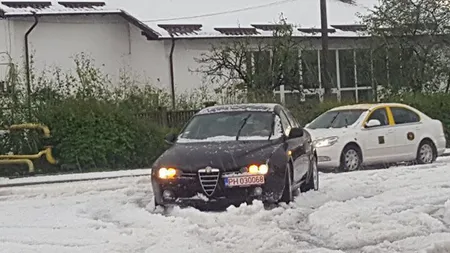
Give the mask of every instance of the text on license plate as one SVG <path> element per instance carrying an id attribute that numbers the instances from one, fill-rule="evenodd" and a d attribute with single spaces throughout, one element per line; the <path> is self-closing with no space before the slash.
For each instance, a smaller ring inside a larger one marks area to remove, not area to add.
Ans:
<path id="1" fill-rule="evenodd" d="M 225 186 L 229 187 L 240 186 L 259 185 L 264 184 L 265 180 L 264 176 L 262 175 L 254 175 L 250 176 L 243 176 L 231 177 L 225 178 Z"/>

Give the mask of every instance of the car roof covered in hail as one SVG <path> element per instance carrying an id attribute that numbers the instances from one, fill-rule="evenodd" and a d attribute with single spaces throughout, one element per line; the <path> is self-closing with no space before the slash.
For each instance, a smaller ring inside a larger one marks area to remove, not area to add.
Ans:
<path id="1" fill-rule="evenodd" d="M 399 103 L 375 103 L 371 104 L 357 104 L 340 106 L 330 109 L 330 111 L 345 110 L 370 110 L 380 106 L 390 106 L 409 107 L 407 105 Z"/>
<path id="2" fill-rule="evenodd" d="M 274 108 L 280 104 L 272 103 L 254 103 L 252 104 L 236 104 L 218 105 L 205 108 L 201 110 L 197 113 L 197 115 L 202 114 L 208 114 L 221 112 L 234 111 L 257 111 L 268 112 L 272 112 L 276 109 Z"/>

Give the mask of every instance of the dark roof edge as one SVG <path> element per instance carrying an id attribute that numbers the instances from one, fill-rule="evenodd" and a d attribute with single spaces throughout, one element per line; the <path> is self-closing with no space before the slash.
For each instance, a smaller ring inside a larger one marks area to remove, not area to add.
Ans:
<path id="1" fill-rule="evenodd" d="M 120 10 L 121 16 L 129 22 L 137 27 L 142 30 L 142 35 L 146 36 L 148 40 L 153 40 L 160 39 L 158 38 L 162 35 L 158 33 L 158 32 L 151 28 L 135 17 L 127 12 L 123 10 Z"/>
<path id="2" fill-rule="evenodd" d="M 211 40 L 222 39 L 240 39 L 238 38 L 245 39 L 268 39 L 273 38 L 275 37 L 270 35 L 264 36 L 241 35 L 236 36 L 232 35 L 220 35 L 216 36 L 185 36 L 179 37 L 175 36 L 174 38 L 167 36 L 163 36 L 158 38 L 158 40 L 196 40 L 207 39 Z M 369 35 L 350 36 L 341 35 L 337 36 L 329 36 L 329 39 L 365 39 L 373 37 Z M 295 38 L 312 39 L 321 39 L 320 35 L 314 36 L 309 35 L 305 36 L 294 35 L 291 37 Z"/>
<path id="3" fill-rule="evenodd" d="M 70 16 L 93 15 L 118 15 L 125 19 L 128 22 L 132 24 L 142 30 L 142 35 L 146 36 L 150 40 L 154 40 L 158 39 L 161 35 L 157 32 L 127 12 L 123 10 L 114 10 L 116 11 L 111 10 L 111 11 L 92 12 L 88 11 L 82 12 L 64 12 L 42 13 L 37 13 L 37 16 Z M 13 17 L 25 17 L 32 16 L 34 13 L 6 13 L 4 10 L 0 9 L 0 17 L 4 18 Z"/>

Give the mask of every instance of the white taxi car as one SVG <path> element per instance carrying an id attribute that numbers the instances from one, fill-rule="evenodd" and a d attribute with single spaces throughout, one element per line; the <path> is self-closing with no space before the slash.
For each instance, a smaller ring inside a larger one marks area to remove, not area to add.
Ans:
<path id="1" fill-rule="evenodd" d="M 318 160 L 318 168 L 323 169 L 337 169 L 341 171 L 350 171 L 357 170 L 366 165 L 378 165 L 414 161 L 420 164 L 425 164 L 434 162 L 436 158 L 445 152 L 446 142 L 443 125 L 439 120 L 433 119 L 416 109 L 408 105 L 397 103 L 380 103 L 376 104 L 359 104 L 336 107 L 322 114 L 304 127 L 313 137 L 313 144 L 317 150 Z"/>

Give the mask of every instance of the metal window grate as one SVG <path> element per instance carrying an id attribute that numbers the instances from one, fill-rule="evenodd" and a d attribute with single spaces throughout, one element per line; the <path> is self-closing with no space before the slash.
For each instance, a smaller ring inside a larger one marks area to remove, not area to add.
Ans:
<path id="1" fill-rule="evenodd" d="M 298 28 L 297 30 L 301 32 L 314 34 L 317 33 L 321 33 L 321 29 L 319 28 Z M 336 31 L 336 29 L 328 28 L 327 31 L 329 33 L 335 33 Z"/>
<path id="2" fill-rule="evenodd" d="M 201 24 L 158 24 L 158 26 L 162 28 L 168 32 L 168 33 L 176 35 L 183 35 L 196 34 L 201 30 L 202 26 Z"/>
<path id="3" fill-rule="evenodd" d="M 67 8 L 88 8 L 101 7 L 105 6 L 105 2 L 101 1 L 93 1 L 85 2 L 79 1 L 81 2 L 73 1 L 60 1 L 57 3 Z"/>
<path id="4" fill-rule="evenodd" d="M 256 28 L 253 27 L 249 28 L 241 28 L 235 27 L 237 28 L 214 28 L 214 30 L 226 35 L 244 35 L 246 36 L 251 35 L 255 35 L 259 34 L 259 33 Z"/>
<path id="5" fill-rule="evenodd" d="M 11 8 L 25 8 L 42 9 L 50 7 L 52 4 L 51 2 L 47 1 L 29 1 L 31 2 L 23 1 L 2 1 L 1 4 Z"/>

